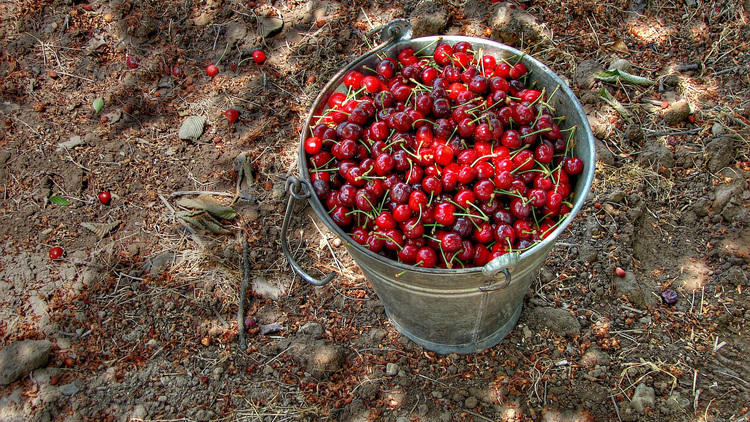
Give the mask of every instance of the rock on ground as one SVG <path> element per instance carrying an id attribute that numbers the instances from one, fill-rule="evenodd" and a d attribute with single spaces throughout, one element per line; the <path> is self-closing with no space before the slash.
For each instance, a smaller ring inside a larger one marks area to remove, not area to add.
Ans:
<path id="1" fill-rule="evenodd" d="M 707 162 L 708 171 L 717 172 L 726 167 L 732 162 L 734 154 L 733 141 L 730 137 L 717 137 L 708 143 L 705 147 L 704 151 Z"/>
<path id="2" fill-rule="evenodd" d="M 441 3 L 434 0 L 422 0 L 416 6 L 411 16 L 410 21 L 414 37 L 419 37 L 438 34 L 442 33 L 448 22 L 448 14 L 445 7 Z"/>
<path id="3" fill-rule="evenodd" d="M 25 340 L 14 343 L 0 350 L 0 385 L 7 385 L 37 368 L 41 367 L 47 364 L 52 343 L 47 340 Z"/>
<path id="4" fill-rule="evenodd" d="M 581 329 L 580 324 L 574 316 L 566 310 L 558 308 L 544 307 L 538 307 L 530 310 L 527 317 L 527 323 L 532 330 L 538 332 L 544 329 L 548 329 L 557 336 L 579 335 Z"/>
<path id="5" fill-rule="evenodd" d="M 660 143 L 655 141 L 652 141 L 645 144 L 637 160 L 638 164 L 644 167 L 651 167 L 657 170 L 662 167 L 671 168 L 674 166 L 674 158 L 671 150 Z"/>
<path id="6" fill-rule="evenodd" d="M 655 393 L 654 389 L 650 387 L 645 384 L 641 383 L 636 387 L 635 391 L 631 400 L 631 404 L 633 408 L 641 414 L 645 413 L 646 408 L 653 407 L 655 404 Z"/>
<path id="7" fill-rule="evenodd" d="M 645 308 L 656 304 L 657 300 L 655 296 L 651 294 L 651 290 L 649 289 L 640 282 L 632 272 L 628 271 L 624 277 L 618 277 L 613 274 L 614 289 L 617 296 L 626 296 L 629 301 L 634 305 L 640 308 Z"/>
<path id="8" fill-rule="evenodd" d="M 595 83 L 594 74 L 603 70 L 603 69 L 599 62 L 593 59 L 585 60 L 578 64 L 574 72 L 573 80 L 581 89 L 589 89 Z"/>
<path id="9" fill-rule="evenodd" d="M 498 6 L 490 21 L 490 26 L 492 29 L 492 38 L 499 41 L 515 46 L 519 46 L 522 40 L 527 43 L 551 38 L 547 28 L 539 24 L 534 16 L 522 10 L 510 8 L 508 4 L 503 3 Z"/>
<path id="10" fill-rule="evenodd" d="M 609 149 L 601 140 L 595 138 L 595 145 L 596 155 L 597 161 L 609 166 L 613 166 L 615 163 L 614 155 Z"/>
<path id="11" fill-rule="evenodd" d="M 664 116 L 665 122 L 669 125 L 676 125 L 683 121 L 687 118 L 690 113 L 690 107 L 689 103 L 685 100 L 681 100 L 671 104 L 669 108 L 664 112 Z"/>

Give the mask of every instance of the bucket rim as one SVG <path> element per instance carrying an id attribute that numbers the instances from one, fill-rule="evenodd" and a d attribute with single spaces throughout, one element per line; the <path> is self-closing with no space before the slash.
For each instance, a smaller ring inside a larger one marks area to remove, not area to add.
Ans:
<path id="1" fill-rule="evenodd" d="M 580 212 L 593 184 L 596 164 L 594 137 L 585 112 L 579 100 L 565 81 L 542 62 L 532 56 L 506 44 L 483 38 L 458 35 L 438 35 L 423 37 L 402 39 L 383 45 L 351 62 L 339 70 L 324 86 L 311 105 L 300 134 L 298 153 L 298 167 L 301 179 L 310 184 L 310 180 L 304 148 L 304 143 L 316 110 L 341 84 L 345 73 L 359 67 L 382 51 L 415 46 L 424 44 L 428 45 L 424 52 L 432 52 L 441 40 L 452 45 L 460 41 L 490 45 L 512 56 L 520 57 L 520 61 L 530 70 L 547 73 L 559 87 L 561 92 L 565 94 L 566 100 L 571 102 L 580 122 L 575 139 L 584 143 L 578 147 L 585 148 L 591 162 L 585 163 L 584 172 L 577 177 L 583 177 L 582 189 L 576 192 L 575 202 L 569 213 L 559 225 L 547 237 L 519 255 L 520 259 L 524 260 L 542 251 L 555 242 Z M 428 268 L 405 264 L 373 252 L 354 241 L 351 237 L 332 221 L 318 197 L 312 191 L 308 202 L 319 219 L 344 242 L 348 248 L 353 248 L 373 259 L 401 270 L 427 274 L 444 275 L 451 274 L 460 275 L 481 273 L 483 266 L 464 268 Z"/>

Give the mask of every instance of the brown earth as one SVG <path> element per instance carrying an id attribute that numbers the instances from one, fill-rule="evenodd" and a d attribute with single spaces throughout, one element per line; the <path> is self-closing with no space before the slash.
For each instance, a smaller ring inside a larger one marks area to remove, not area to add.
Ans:
<path id="1" fill-rule="evenodd" d="M 748 334 L 750 115 L 750 4 L 727 0 L 660 2 L 613 0 L 608 2 L 548 1 L 509 2 L 425 0 L 388 5 L 365 2 L 200 2 L 26 0 L 0 3 L 0 201 L 0 301 L 0 346 L 27 339 L 47 339 L 53 343 L 48 365 L 0 389 L 0 420 L 256 420 L 541 421 L 604 420 L 744 421 L 750 419 L 750 344 Z M 491 37 L 521 48 L 567 79 L 585 107 L 599 143 L 596 182 L 586 205 L 554 250 L 527 295 L 519 323 L 502 343 L 476 355 L 435 355 L 396 332 L 374 291 L 346 252 L 307 208 L 293 224 L 290 242 L 296 258 L 316 277 L 337 269 L 340 277 L 323 288 L 313 288 L 294 275 L 280 252 L 280 227 L 286 204 L 285 179 L 296 172 L 299 129 L 318 90 L 347 62 L 368 50 L 369 30 L 399 16 L 410 18 L 419 35 L 441 33 Z M 246 151 L 255 180 L 232 205 L 239 216 L 224 223 L 230 235 L 201 234 L 179 217 L 184 191 L 208 191 L 225 205 L 235 197 L 238 175 L 235 158 Z M 237 348 L 242 239 L 249 244 L 251 286 L 246 310 L 249 326 L 247 350 Z M 650 86 L 604 83 L 591 76 L 619 60 L 617 67 L 657 82 Z M 177 137 L 182 122 L 191 114 L 207 118 L 205 132 L 194 142 Z M 598 97 L 603 87 L 632 113 L 631 123 Z M 99 237 L 80 223 L 121 223 Z M 663 305 L 658 295 L 668 287 L 679 292 L 676 306 Z M 263 48 L 270 58 L 261 66 L 247 59 L 254 48 Z M 230 125 L 221 113 L 231 106 L 240 111 L 240 121 Z M 205 65 L 219 61 L 221 73 L 213 80 L 204 74 Z M 48 249 L 63 246 L 64 260 L 50 261 Z M 110 205 L 99 204 L 96 194 L 106 189 L 113 194 Z M 91 104 L 100 96 L 105 106 L 97 114 Z M 139 61 L 134 70 L 125 65 L 128 54 Z M 48 201 L 54 194 L 67 200 L 68 206 Z M 183 74 L 175 77 L 168 72 L 177 63 Z M 628 271 L 623 278 L 615 276 L 616 266 Z"/>

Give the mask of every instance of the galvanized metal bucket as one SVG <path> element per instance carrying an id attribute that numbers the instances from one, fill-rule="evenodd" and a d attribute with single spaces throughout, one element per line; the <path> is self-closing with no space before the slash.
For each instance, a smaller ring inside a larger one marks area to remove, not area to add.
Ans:
<path id="1" fill-rule="evenodd" d="M 290 176 L 286 186 L 290 196 L 282 229 L 282 249 L 293 270 L 309 283 L 318 286 L 328 283 L 336 276 L 335 272 L 318 281 L 304 272 L 291 255 L 286 236 L 296 200 L 306 200 L 325 225 L 342 239 L 348 251 L 371 283 L 396 329 L 413 341 L 436 353 L 475 353 L 495 345 L 505 337 L 518 321 L 526 291 L 560 235 L 567 227 L 581 208 L 593 181 L 595 162 L 594 139 L 583 108 L 569 87 L 544 64 L 514 48 L 485 39 L 458 36 L 427 37 L 411 39 L 411 29 L 407 21 L 395 20 L 384 26 L 387 41 L 351 63 L 331 79 L 314 102 L 301 132 L 298 163 L 301 177 Z M 583 160 L 585 166 L 574 187 L 575 201 L 568 217 L 545 239 L 522 254 L 510 253 L 496 259 L 482 267 L 461 269 L 430 269 L 401 264 L 372 252 L 356 243 L 330 219 L 323 205 L 312 192 L 303 144 L 309 133 L 313 116 L 323 114 L 328 96 L 343 89 L 342 78 L 347 71 L 365 67 L 376 68 L 379 52 L 393 57 L 403 48 L 410 47 L 425 54 L 433 52 L 438 40 L 452 44 L 468 40 L 473 46 L 497 57 L 519 58 L 531 72 L 529 77 L 548 92 L 558 91 L 550 101 L 558 116 L 566 116 L 564 127 L 576 126 L 574 154 Z"/>

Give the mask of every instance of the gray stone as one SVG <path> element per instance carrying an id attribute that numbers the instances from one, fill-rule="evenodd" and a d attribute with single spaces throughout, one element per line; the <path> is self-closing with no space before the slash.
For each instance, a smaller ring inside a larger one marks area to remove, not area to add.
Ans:
<path id="1" fill-rule="evenodd" d="M 589 59 L 583 61 L 576 66 L 573 77 L 574 82 L 582 89 L 589 89 L 595 83 L 594 74 L 603 70 L 603 69 L 599 62 L 593 59 Z"/>
<path id="2" fill-rule="evenodd" d="M 715 190 L 714 200 L 711 206 L 711 210 L 713 213 L 717 213 L 721 212 L 731 199 L 741 196 L 743 189 L 744 181 L 740 179 L 736 179 L 733 183 L 718 185 Z"/>
<path id="3" fill-rule="evenodd" d="M 615 275 L 612 276 L 613 280 L 615 293 L 619 296 L 626 296 L 629 301 L 634 305 L 640 308 L 646 308 L 655 304 L 657 301 L 656 297 L 651 293 L 651 289 L 649 289 L 640 282 L 632 272 L 628 271 L 624 277 L 618 277 Z"/>
<path id="4" fill-rule="evenodd" d="M 131 413 L 131 421 L 132 419 L 139 420 L 145 419 L 148 415 L 147 411 L 144 405 L 140 404 L 136 404 L 138 405 L 135 405 Z"/>
<path id="5" fill-rule="evenodd" d="M 663 166 L 668 169 L 674 167 L 674 159 L 672 151 L 657 141 L 650 141 L 646 143 L 641 151 L 637 161 L 642 167 L 650 167 L 657 170 Z"/>
<path id="6" fill-rule="evenodd" d="M 399 366 L 397 363 L 389 362 L 386 366 L 386 375 L 391 376 L 395 376 L 399 371 Z"/>
<path id="7" fill-rule="evenodd" d="M 387 334 L 388 333 L 384 330 L 379 328 L 374 328 L 369 333 L 371 341 L 376 344 L 378 344 L 384 339 Z"/>
<path id="8" fill-rule="evenodd" d="M 632 73 L 633 67 L 632 69 L 632 65 L 627 59 L 619 58 L 612 61 L 609 67 L 610 70 L 618 70 L 623 71 L 628 73 Z"/>
<path id="9" fill-rule="evenodd" d="M 644 140 L 644 134 L 642 129 L 640 125 L 636 123 L 632 123 L 625 129 L 624 133 L 625 137 L 631 142 L 635 144 L 641 144 Z"/>
<path id="10" fill-rule="evenodd" d="M 580 362 L 584 367 L 588 368 L 592 368 L 599 365 L 603 366 L 607 366 L 610 361 L 609 355 L 601 350 L 597 346 L 593 346 L 588 348 L 581 358 Z"/>
<path id="11" fill-rule="evenodd" d="M 149 274 L 155 277 L 158 276 L 166 269 L 170 266 L 175 257 L 174 253 L 170 252 L 165 252 L 161 254 L 151 258 L 146 261 L 143 266 L 144 270 L 149 272 Z"/>
<path id="12" fill-rule="evenodd" d="M 600 139 L 595 138 L 595 146 L 597 162 L 601 162 L 601 163 L 609 166 L 613 166 L 615 164 L 615 160 L 614 155 L 604 143 Z"/>
<path id="13" fill-rule="evenodd" d="M 497 5 L 494 14 L 490 20 L 490 26 L 492 29 L 492 38 L 510 45 L 519 46 L 523 38 L 524 43 L 534 42 L 544 39 L 551 39 L 550 32 L 545 26 L 539 24 L 534 16 L 520 9 L 511 9 L 507 3 L 502 3 Z"/>
<path id="14" fill-rule="evenodd" d="M 448 14 L 445 8 L 441 3 L 434 0 L 421 0 L 416 6 L 411 16 L 410 21 L 412 28 L 413 36 L 418 37 L 441 34 L 446 26 L 448 21 Z"/>
<path id="15" fill-rule="evenodd" d="M 704 149 L 707 162 L 708 171 L 717 172 L 726 167 L 732 162 L 734 154 L 733 141 L 730 137 L 717 137 L 708 143 Z"/>
<path id="16" fill-rule="evenodd" d="M 298 330 L 298 334 L 309 336 L 313 338 L 321 338 L 323 331 L 321 324 L 314 322 L 309 322 L 304 325 Z"/>
<path id="17" fill-rule="evenodd" d="M 680 391 L 674 391 L 669 397 L 666 401 L 666 407 L 676 413 L 677 412 L 690 406 L 690 400 L 686 398 L 681 397 Z"/>
<path id="18" fill-rule="evenodd" d="M 711 129 L 712 135 L 717 136 L 723 135 L 725 133 L 725 129 L 723 125 L 719 122 L 717 122 L 713 124 Z"/>
<path id="19" fill-rule="evenodd" d="M 62 385 L 59 388 L 60 393 L 64 395 L 72 396 L 73 395 L 80 391 L 80 388 L 74 383 L 70 383 Z"/>
<path id="20" fill-rule="evenodd" d="M 179 130 L 178 135 L 180 139 L 185 140 L 196 140 L 203 134 L 204 128 L 206 122 L 206 118 L 202 116 L 189 116 L 183 123 Z"/>
<path id="21" fill-rule="evenodd" d="M 465 400 L 464 405 L 466 408 L 471 409 L 475 408 L 478 404 L 478 401 L 476 397 L 470 396 L 472 397 L 469 397 Z"/>
<path id="22" fill-rule="evenodd" d="M 625 197 L 625 192 L 622 190 L 618 188 L 614 188 L 613 190 L 606 195 L 606 201 L 617 203 L 622 202 Z"/>
<path id="23" fill-rule="evenodd" d="M 669 107 L 664 113 L 664 117 L 665 121 L 668 125 L 676 125 L 685 120 L 689 116 L 690 112 L 690 105 L 685 99 L 672 103 Z"/>
<path id="24" fill-rule="evenodd" d="M 331 375 L 341 369 L 346 359 L 346 355 L 342 346 L 321 342 L 313 346 L 307 364 L 307 369 L 314 377 L 319 378 Z"/>
<path id="25" fill-rule="evenodd" d="M 655 394 L 654 389 L 650 387 L 643 383 L 641 383 L 636 387 L 635 391 L 631 400 L 631 404 L 634 409 L 640 413 L 644 414 L 647 408 L 652 408 L 655 404 Z"/>
<path id="26" fill-rule="evenodd" d="M 77 136 L 71 136 L 68 141 L 62 142 L 58 144 L 57 151 L 59 152 L 63 151 L 67 149 L 71 149 L 77 146 L 83 145 L 84 143 L 83 138 L 82 140 L 81 136 L 75 135 Z"/>
<path id="27" fill-rule="evenodd" d="M 51 346 L 51 342 L 47 340 L 24 340 L 9 345 L 0 350 L 0 385 L 7 385 L 37 368 L 44 366 L 48 363 Z"/>
<path id="28" fill-rule="evenodd" d="M 568 311 L 564 309 L 547 307 L 537 307 L 530 310 L 527 317 L 528 319 L 527 323 L 532 331 L 538 332 L 544 329 L 547 329 L 556 335 L 561 336 L 579 335 L 581 329 L 580 324 L 576 318 Z"/>

